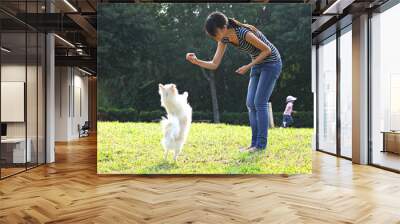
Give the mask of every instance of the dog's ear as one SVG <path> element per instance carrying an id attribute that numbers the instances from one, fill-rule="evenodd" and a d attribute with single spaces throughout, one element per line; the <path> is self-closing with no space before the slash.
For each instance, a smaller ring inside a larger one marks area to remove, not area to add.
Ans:
<path id="1" fill-rule="evenodd" d="M 169 88 L 174 94 L 178 94 L 178 90 L 175 84 L 171 84 Z"/>
<path id="2" fill-rule="evenodd" d="M 160 89 L 164 89 L 164 85 L 160 83 L 158 85 Z"/>
<path id="3" fill-rule="evenodd" d="M 188 96 L 188 92 L 186 90 L 183 94 L 183 95 L 187 100 Z"/>

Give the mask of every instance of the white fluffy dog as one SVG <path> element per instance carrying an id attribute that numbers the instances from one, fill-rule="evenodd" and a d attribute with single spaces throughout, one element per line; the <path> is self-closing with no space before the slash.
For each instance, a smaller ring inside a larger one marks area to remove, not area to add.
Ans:
<path id="1" fill-rule="evenodd" d="M 187 138 L 189 131 L 192 119 L 192 110 L 191 106 L 187 103 L 188 93 L 179 94 L 175 84 L 167 84 L 165 85 L 159 84 L 159 93 L 161 97 L 161 106 L 164 107 L 167 113 L 167 118 L 163 117 L 162 116 L 161 125 L 164 137 L 161 141 L 161 143 L 164 149 L 164 159 L 166 159 L 168 154 L 169 149 L 174 151 L 174 160 L 176 161 L 177 157 L 180 153 Z"/>

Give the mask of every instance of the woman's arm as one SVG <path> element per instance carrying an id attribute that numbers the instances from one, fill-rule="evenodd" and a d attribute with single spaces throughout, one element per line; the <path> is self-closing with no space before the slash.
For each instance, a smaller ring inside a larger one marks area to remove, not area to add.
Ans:
<path id="1" fill-rule="evenodd" d="M 261 52 L 256 58 L 252 60 L 252 62 L 248 64 L 243 66 L 236 70 L 236 72 L 240 74 L 244 74 L 254 65 L 260 62 L 270 55 L 271 55 L 271 51 L 270 47 L 258 38 L 255 34 L 251 32 L 247 32 L 246 36 L 245 37 L 246 41 L 253 45 L 255 47 L 261 50 Z"/>
<path id="2" fill-rule="evenodd" d="M 226 48 L 226 44 L 222 43 L 223 42 L 218 42 L 218 44 L 217 49 L 213 58 L 211 61 L 205 61 L 198 59 L 197 58 L 194 53 L 189 53 L 187 56 L 187 58 L 190 62 L 199 66 L 207 69 L 214 70 L 218 68 L 221 62 Z"/>
<path id="3" fill-rule="evenodd" d="M 261 53 L 249 64 L 248 64 L 250 67 L 260 62 L 266 58 L 267 57 L 271 55 L 271 51 L 270 47 L 258 38 L 254 33 L 250 32 L 248 32 L 245 37 L 246 41 L 248 42 L 257 48 L 261 50 Z"/>

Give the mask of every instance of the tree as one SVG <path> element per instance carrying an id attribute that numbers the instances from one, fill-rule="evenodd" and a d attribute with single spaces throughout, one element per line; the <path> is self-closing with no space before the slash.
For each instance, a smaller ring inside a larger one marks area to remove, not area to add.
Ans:
<path id="1" fill-rule="evenodd" d="M 213 4 L 209 3 L 183 4 L 178 3 L 148 4 L 99 4 L 98 29 L 99 36 L 98 53 L 98 66 L 99 108 L 133 108 L 138 111 L 161 110 L 157 88 L 157 83 L 176 83 L 179 91 L 189 91 L 189 101 L 195 111 L 213 111 L 214 121 L 220 121 L 219 112 L 243 112 L 247 110 L 245 103 L 247 88 L 248 76 L 238 76 L 233 72 L 241 66 L 248 63 L 250 59 L 247 55 L 240 52 L 228 45 L 223 61 L 217 71 L 202 70 L 198 67 L 187 62 L 184 55 L 188 52 L 195 52 L 199 58 L 207 60 L 213 57 L 216 47 L 216 43 L 206 35 L 203 29 L 204 20 L 209 13 L 218 10 L 243 22 L 253 24 L 265 34 L 270 41 L 276 45 L 282 55 L 283 63 L 283 71 L 277 83 L 271 100 L 275 110 L 283 110 L 286 95 L 293 95 L 299 98 L 295 110 L 312 111 L 313 103 L 311 89 L 311 38 L 310 34 L 311 18 L 311 8 L 306 4 L 231 4 L 227 3 Z"/>
<path id="2" fill-rule="evenodd" d="M 220 116 L 218 103 L 216 87 L 215 78 L 215 74 L 211 71 L 210 70 L 208 74 L 204 68 L 201 68 L 202 73 L 205 79 L 207 80 L 209 84 L 210 92 L 212 100 L 212 104 L 213 118 L 214 123 L 219 123 L 220 121 Z"/>

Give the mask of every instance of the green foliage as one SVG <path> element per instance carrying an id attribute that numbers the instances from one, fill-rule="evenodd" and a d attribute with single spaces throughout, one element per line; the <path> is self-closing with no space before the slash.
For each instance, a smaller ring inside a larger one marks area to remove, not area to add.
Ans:
<path id="1" fill-rule="evenodd" d="M 275 111 L 283 111 L 286 95 L 297 95 L 296 110 L 307 111 L 312 111 L 311 76 L 311 39 L 310 35 L 311 13 L 310 7 L 306 4 L 231 4 L 227 3 L 219 4 L 100 4 L 98 14 L 98 99 L 99 107 L 106 108 L 132 108 L 143 111 L 154 111 L 160 109 L 157 83 L 176 83 L 181 91 L 189 91 L 189 100 L 195 111 L 212 111 L 212 106 L 208 82 L 202 77 L 200 69 L 185 60 L 185 53 L 194 52 L 202 59 L 212 59 L 216 46 L 215 42 L 204 33 L 203 24 L 206 17 L 212 11 L 218 10 L 245 23 L 253 24 L 265 34 L 270 41 L 276 45 L 282 55 L 283 63 L 283 70 L 271 99 Z M 216 85 L 220 111 L 241 113 L 246 111 L 245 101 L 248 82 L 248 76 L 238 76 L 233 74 L 236 69 L 250 61 L 248 56 L 229 46 L 221 65 L 215 73 Z M 226 117 L 232 116 L 228 113 Z"/>
<path id="2" fill-rule="evenodd" d="M 161 136 L 160 125 L 156 123 L 105 122 L 98 122 L 98 157 L 97 169 L 98 173 L 105 174 L 117 173 L 122 174 L 295 174 L 312 173 L 312 155 L 310 147 L 312 129 L 283 129 L 277 128 L 269 130 L 269 143 L 266 151 L 252 154 L 239 152 L 239 148 L 249 144 L 251 136 L 249 127 L 233 125 L 198 123 L 193 124 L 186 144 L 177 162 L 173 163 L 171 151 L 166 161 L 163 160 L 163 150 L 160 144 Z"/>
<path id="3" fill-rule="evenodd" d="M 116 108 L 104 109 L 106 108 L 99 108 L 98 113 L 98 119 L 102 121 L 122 121 L 120 122 L 137 121 L 144 122 L 159 121 L 162 116 L 165 116 L 165 112 L 161 110 L 147 111 L 141 111 L 139 112 L 131 108 L 118 109 Z M 248 125 L 248 112 L 221 112 L 221 122 L 228 124 L 235 124 Z M 313 113 L 311 112 L 298 111 L 293 114 L 294 123 L 294 127 L 313 127 Z M 194 111 L 193 114 L 193 121 L 212 122 L 212 112 Z M 276 126 L 280 126 L 282 122 L 282 112 L 274 112 L 274 121 Z"/>

